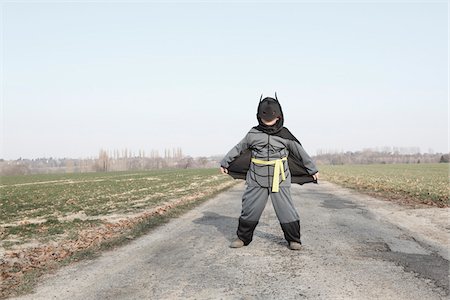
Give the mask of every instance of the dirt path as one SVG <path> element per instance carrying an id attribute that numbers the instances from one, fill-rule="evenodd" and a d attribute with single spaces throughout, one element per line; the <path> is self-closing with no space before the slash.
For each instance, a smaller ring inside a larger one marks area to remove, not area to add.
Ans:
<path id="1" fill-rule="evenodd" d="M 301 216 L 303 251 L 292 251 L 288 249 L 270 201 L 256 230 L 254 241 L 247 247 L 236 249 L 227 248 L 229 243 L 234 237 L 244 184 L 240 184 L 179 218 L 124 247 L 104 253 L 99 259 L 83 262 L 64 268 L 56 274 L 47 276 L 35 293 L 19 299 L 266 299 L 445 299 L 449 292 L 449 264 L 448 247 L 450 226 L 448 209 L 407 209 L 348 190 L 326 182 L 317 185 L 293 186 L 292 193 Z"/>

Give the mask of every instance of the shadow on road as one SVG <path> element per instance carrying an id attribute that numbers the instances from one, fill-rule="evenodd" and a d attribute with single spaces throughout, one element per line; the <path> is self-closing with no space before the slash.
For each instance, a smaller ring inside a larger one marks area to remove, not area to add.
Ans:
<path id="1" fill-rule="evenodd" d="M 231 242 L 235 238 L 235 234 L 238 223 L 238 218 L 235 218 L 218 214 L 214 212 L 207 211 L 203 213 L 203 216 L 194 220 L 193 223 L 198 224 L 204 225 L 213 226 L 225 237 Z"/>
<path id="2" fill-rule="evenodd" d="M 265 239 L 275 244 L 280 245 L 287 245 L 287 242 L 283 237 L 281 232 L 281 235 L 277 235 L 270 233 L 269 233 L 256 229 L 254 235 L 260 238 Z"/>
<path id="3" fill-rule="evenodd" d="M 207 211 L 203 213 L 203 216 L 194 220 L 193 223 L 198 224 L 210 226 L 214 226 L 223 236 L 227 238 L 230 242 L 236 238 L 236 232 L 238 224 L 238 217 L 231 217 L 218 214 L 214 212 Z M 264 227 L 269 226 L 261 221 L 255 230 L 254 235 L 260 238 L 265 239 L 276 244 L 285 244 L 286 242 L 282 235 L 277 235 L 263 231 L 259 230 L 258 227 Z"/>

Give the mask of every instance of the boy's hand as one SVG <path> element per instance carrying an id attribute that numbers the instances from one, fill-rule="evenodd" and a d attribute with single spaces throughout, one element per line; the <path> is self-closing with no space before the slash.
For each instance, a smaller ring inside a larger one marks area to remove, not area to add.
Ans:
<path id="1" fill-rule="evenodd" d="M 228 174 L 228 170 L 226 168 L 220 167 L 221 173 L 224 174 Z"/>
<path id="2" fill-rule="evenodd" d="M 314 180 L 316 180 L 316 182 L 319 178 L 319 172 L 315 173 L 314 175 L 312 175 Z"/>

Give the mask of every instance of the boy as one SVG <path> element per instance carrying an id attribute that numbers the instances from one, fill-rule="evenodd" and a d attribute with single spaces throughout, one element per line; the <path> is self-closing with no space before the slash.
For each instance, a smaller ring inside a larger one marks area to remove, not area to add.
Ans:
<path id="1" fill-rule="evenodd" d="M 317 183 L 318 171 L 315 165 L 298 140 L 291 134 L 287 128 L 283 127 L 284 119 L 281 107 L 275 93 L 275 98 L 267 97 L 262 100 L 262 94 L 257 112 L 258 126 L 253 127 L 239 143 L 227 153 L 221 162 L 221 173 L 230 175 L 236 179 L 246 179 L 246 187 L 243 197 L 241 214 L 237 231 L 237 238 L 229 246 L 233 248 L 239 248 L 247 245 L 252 241 L 253 233 L 270 195 L 276 214 L 287 241 L 291 250 L 297 250 L 301 249 L 299 216 L 292 201 L 290 193 L 290 186 L 292 182 L 301 184 L 311 182 Z"/>

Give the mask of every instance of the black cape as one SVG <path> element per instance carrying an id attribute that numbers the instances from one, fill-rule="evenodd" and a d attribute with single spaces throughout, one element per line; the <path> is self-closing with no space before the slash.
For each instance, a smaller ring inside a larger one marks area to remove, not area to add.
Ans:
<path id="1" fill-rule="evenodd" d="M 288 157 L 288 162 L 289 168 L 291 175 L 291 183 L 296 183 L 301 185 L 307 183 L 316 183 L 317 185 L 317 180 L 314 180 L 313 176 L 309 175 L 303 163 L 302 158 L 296 156 L 291 153 Z M 249 171 L 251 160 L 251 149 L 245 150 L 229 164 L 228 170 L 228 174 L 235 179 L 245 179 L 248 169 Z M 283 127 L 277 132 L 270 135 L 276 136 L 295 141 L 301 145 L 301 144 L 287 128 Z M 259 125 L 253 128 L 260 130 L 261 129 Z"/>

